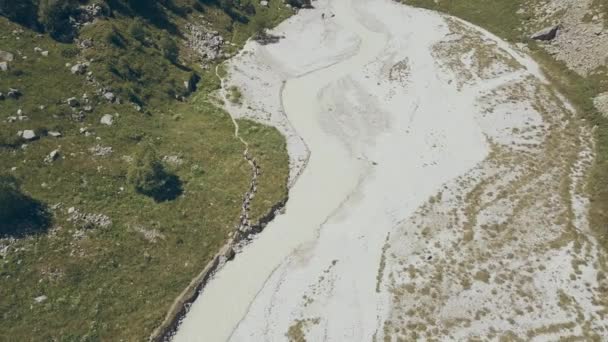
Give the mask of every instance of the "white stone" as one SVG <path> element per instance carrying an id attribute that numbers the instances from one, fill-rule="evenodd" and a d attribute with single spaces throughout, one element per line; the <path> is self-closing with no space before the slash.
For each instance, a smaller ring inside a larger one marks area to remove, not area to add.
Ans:
<path id="1" fill-rule="evenodd" d="M 106 114 L 101 118 L 100 123 L 108 126 L 112 126 L 114 119 L 114 117 L 110 114 Z"/>

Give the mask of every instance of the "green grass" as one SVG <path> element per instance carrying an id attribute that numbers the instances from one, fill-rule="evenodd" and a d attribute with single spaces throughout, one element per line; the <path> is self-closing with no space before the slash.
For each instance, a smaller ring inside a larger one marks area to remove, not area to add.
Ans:
<path id="1" fill-rule="evenodd" d="M 596 160 L 590 171 L 587 187 L 591 202 L 590 213 L 590 224 L 598 234 L 604 246 L 608 249 L 608 171 L 608 120 L 599 113 L 593 104 L 593 98 L 604 91 L 608 91 L 608 74 L 606 65 L 600 68 L 586 77 L 581 76 L 571 70 L 563 63 L 556 60 L 546 52 L 535 42 L 529 40 L 525 34 L 517 29 L 526 26 L 530 13 L 517 14 L 518 9 L 523 4 L 522 0 L 503 1 L 495 0 L 457 0 L 436 2 L 432 0 L 405 0 L 404 2 L 410 5 L 436 10 L 456 16 L 482 27 L 510 42 L 526 42 L 531 50 L 531 55 L 538 61 L 547 77 L 551 80 L 553 85 L 573 104 L 584 119 L 588 122 L 591 127 L 597 126 L 595 131 L 596 147 Z M 608 6 L 599 1 L 595 2 L 598 9 L 605 12 L 608 20 Z"/>
<path id="2" fill-rule="evenodd" d="M 144 340 L 162 320 L 175 298 L 203 268 L 225 242 L 237 223 L 243 197 L 250 184 L 251 168 L 243 158 L 243 144 L 233 136 L 234 128 L 230 116 L 207 101 L 209 94 L 220 87 L 213 66 L 205 71 L 183 51 L 182 65 L 175 65 L 164 58 L 157 46 L 165 31 L 146 22 L 144 26 L 152 42 L 144 46 L 128 35 L 131 18 L 118 15 L 110 20 L 103 20 L 83 30 L 82 36 L 95 40 L 95 47 L 78 56 L 74 44 L 61 44 L 27 29 L 17 38 L 10 33 L 19 27 L 0 16 L 0 49 L 15 53 L 16 59 L 9 72 L 0 74 L 0 92 L 6 93 L 9 87 L 19 88 L 24 94 L 20 99 L 0 101 L 0 130 L 2 136 L 13 137 L 19 130 L 34 129 L 40 132 L 55 130 L 64 134 L 60 139 L 46 136 L 28 144 L 26 149 L 0 147 L 0 173 L 8 173 L 18 178 L 27 194 L 47 205 L 53 217 L 48 231 L 12 242 L 6 257 L 0 260 L 0 338 L 17 341 Z M 241 136 L 249 142 L 251 152 L 261 166 L 257 195 L 252 203 L 251 217 L 256 220 L 266 215 L 272 207 L 287 197 L 288 160 L 284 138 L 276 129 L 240 119 Z M 142 143 L 152 143 L 160 156 L 179 156 L 181 164 L 164 163 L 169 172 L 178 176 L 184 191 L 175 201 L 158 202 L 135 191 L 125 182 L 129 160 Z M 84 57 L 93 59 L 90 69 L 98 80 L 113 87 L 123 100 L 123 104 L 110 104 L 95 94 L 95 88 L 80 75 L 72 75 L 65 63 L 74 63 Z M 205 6 L 205 17 L 219 31 L 239 46 L 253 30 L 249 24 L 233 23 L 224 12 L 214 6 Z M 83 238 L 74 237 L 79 225 L 69 221 L 67 209 L 74 206 L 81 212 L 108 215 L 112 220 L 111 227 L 89 229 Z M 71 119 L 72 111 L 64 101 L 70 97 L 80 97 L 87 92 L 95 107 L 81 123 Z M 184 103 L 174 100 L 175 93 L 182 95 L 183 83 L 194 71 L 202 77 L 198 92 Z M 291 13 L 272 0 L 270 9 L 259 9 L 258 14 L 272 17 L 275 24 Z M 114 29 L 128 42 L 122 47 L 113 46 L 104 38 Z M 105 157 L 94 157 L 88 149 L 97 145 L 112 146 L 113 152 Z M 100 125 L 99 119 L 107 113 L 119 113 L 112 128 Z M 128 100 L 132 92 L 145 104 L 143 113 L 136 111 Z M 30 120 L 9 123 L 4 118 L 15 114 L 21 108 Z M 53 149 L 60 149 L 61 157 L 50 165 L 42 161 Z M 112 71 L 114 63 L 122 63 L 123 70 L 132 69 L 138 76 L 134 77 Z M 161 235 L 155 241 L 147 241 L 141 230 L 153 231 Z M 170 14 L 170 20 L 180 26 L 188 19 Z M 48 58 L 34 52 L 36 45 L 49 52 Z M 94 136 L 86 136 L 78 130 L 87 126 Z M 34 298 L 43 295 L 49 298 L 42 303 L 35 303 Z M 24 60 L 16 51 L 28 56 Z M 0 246 L 9 243 L 0 239 Z"/>

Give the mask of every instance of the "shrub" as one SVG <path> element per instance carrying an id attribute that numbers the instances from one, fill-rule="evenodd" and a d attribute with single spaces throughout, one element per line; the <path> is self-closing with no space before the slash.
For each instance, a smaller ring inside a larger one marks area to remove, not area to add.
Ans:
<path id="1" fill-rule="evenodd" d="M 128 171 L 127 178 L 128 182 L 132 185 L 137 192 L 152 197 L 156 201 L 166 201 L 175 199 L 183 192 L 182 188 L 182 184 L 178 177 L 167 172 L 158 158 L 154 149 L 150 144 L 145 144 L 137 153 L 133 162 Z"/>
<path id="2" fill-rule="evenodd" d="M 45 30 L 56 40 L 62 42 L 71 42 L 76 35 L 76 31 L 69 18 L 78 14 L 78 9 L 76 3 L 72 0 L 42 0 L 40 4 L 39 15 L 40 22 L 44 25 Z"/>
<path id="3" fill-rule="evenodd" d="M 177 63 L 179 56 L 179 49 L 177 45 L 174 40 L 169 37 L 165 35 L 161 40 L 160 44 L 161 50 L 165 58 L 166 58 L 173 63 Z"/>
<path id="4" fill-rule="evenodd" d="M 167 179 L 167 174 L 156 153 L 152 146 L 145 144 L 144 147 L 139 150 L 128 172 L 128 181 L 135 189 L 137 191 L 143 194 L 152 195 L 160 191 L 165 186 Z"/>
<path id="5" fill-rule="evenodd" d="M 143 24 L 140 20 L 136 20 L 130 24 L 129 28 L 129 32 L 132 37 L 138 41 L 143 44 L 145 43 L 146 33 L 145 29 L 143 28 Z"/>

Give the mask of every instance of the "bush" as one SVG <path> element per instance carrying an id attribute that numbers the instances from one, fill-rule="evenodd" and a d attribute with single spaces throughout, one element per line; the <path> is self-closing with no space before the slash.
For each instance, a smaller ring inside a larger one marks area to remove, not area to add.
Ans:
<path id="1" fill-rule="evenodd" d="M 39 15 L 39 21 L 43 24 L 46 31 L 56 40 L 62 42 L 71 42 L 76 35 L 76 31 L 71 22 L 70 21 L 70 17 L 78 14 L 78 9 L 76 3 L 72 0 L 42 0 L 40 4 Z"/>
<path id="2" fill-rule="evenodd" d="M 129 28 L 129 32 L 132 37 L 138 41 L 143 44 L 145 43 L 146 33 L 145 29 L 143 27 L 143 23 L 139 20 L 135 20 L 134 22 L 130 24 Z"/>
<path id="3" fill-rule="evenodd" d="M 174 199 L 182 193 L 181 181 L 174 175 L 169 174 L 164 168 L 152 146 L 146 143 L 137 153 L 133 162 L 128 171 L 127 178 L 128 182 L 133 186 L 136 191 L 147 196 L 153 197 L 157 201 L 165 201 Z"/>
<path id="4" fill-rule="evenodd" d="M 128 182 L 133 185 L 136 191 L 145 194 L 153 194 L 157 192 L 165 186 L 167 178 L 167 175 L 160 161 L 157 156 L 155 151 L 151 146 L 146 144 L 137 154 L 133 163 L 128 173 Z"/>
<path id="5" fill-rule="evenodd" d="M 161 40 L 160 44 L 161 50 L 165 58 L 166 58 L 170 61 L 175 64 L 178 62 L 179 54 L 179 49 L 177 45 L 174 40 L 167 36 L 164 36 Z"/>

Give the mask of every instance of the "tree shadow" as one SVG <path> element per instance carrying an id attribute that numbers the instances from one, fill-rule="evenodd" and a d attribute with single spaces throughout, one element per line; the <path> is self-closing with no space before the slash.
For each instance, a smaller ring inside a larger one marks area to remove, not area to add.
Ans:
<path id="1" fill-rule="evenodd" d="M 164 10 L 164 6 L 161 6 L 157 1 L 143 0 L 129 0 L 126 4 L 119 0 L 108 0 L 107 3 L 111 9 L 119 12 L 125 15 L 129 15 L 141 17 L 158 28 L 166 30 L 172 34 L 179 34 L 179 29 L 175 24 L 171 22 Z M 173 5 L 168 9 L 175 12 L 175 11 L 179 12 L 179 6 Z M 168 4 L 173 4 L 170 0 Z"/>
<path id="2" fill-rule="evenodd" d="M 51 215 L 43 203 L 21 193 L 19 197 L 14 203 L 0 203 L 0 217 L 3 217 L 0 221 L 0 238 L 12 237 L 13 238 L 21 238 L 30 235 L 43 233 L 47 231 L 51 224 Z"/>
<path id="3" fill-rule="evenodd" d="M 145 192 L 141 191 L 139 192 L 154 199 L 154 201 L 158 203 L 172 201 L 178 197 L 183 194 L 183 182 L 176 175 L 170 174 L 165 174 L 165 181 L 162 187 L 159 188 L 154 191 Z"/>

